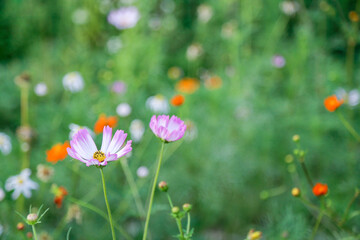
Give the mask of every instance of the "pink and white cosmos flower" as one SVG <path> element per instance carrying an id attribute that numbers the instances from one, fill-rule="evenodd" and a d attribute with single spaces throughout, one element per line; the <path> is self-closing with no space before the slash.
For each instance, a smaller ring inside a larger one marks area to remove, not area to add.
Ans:
<path id="1" fill-rule="evenodd" d="M 98 166 L 106 166 L 109 161 L 114 161 L 124 156 L 132 150 L 131 143 L 132 145 L 132 140 L 127 141 L 125 146 L 123 146 L 128 135 L 122 130 L 117 130 L 112 138 L 112 128 L 106 125 L 103 130 L 103 138 L 101 148 L 102 149 L 98 150 L 92 138 L 89 133 L 86 129 L 82 129 L 77 132 L 73 137 L 70 143 L 71 148 L 67 148 L 67 152 L 71 157 L 85 163 L 87 167 L 93 165 Z"/>
<path id="2" fill-rule="evenodd" d="M 171 118 L 167 115 L 160 115 L 158 116 L 154 115 L 151 119 L 151 120 L 149 125 L 154 134 L 161 139 L 166 142 L 171 142 L 176 141 L 182 138 L 183 137 L 186 130 L 186 126 L 184 122 L 179 118 L 175 116 L 172 116 Z"/>

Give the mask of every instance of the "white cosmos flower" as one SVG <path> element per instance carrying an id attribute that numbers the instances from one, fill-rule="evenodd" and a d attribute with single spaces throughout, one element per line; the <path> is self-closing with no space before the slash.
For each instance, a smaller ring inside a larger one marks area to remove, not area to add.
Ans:
<path id="1" fill-rule="evenodd" d="M 124 7 L 114 10 L 110 11 L 108 15 L 108 22 L 114 26 L 119 29 L 124 29 L 131 28 L 135 27 L 137 23 L 140 18 L 140 14 L 137 8 L 133 6 L 128 6 L 130 7 Z"/>
<path id="2" fill-rule="evenodd" d="M 289 16 L 291 16 L 295 14 L 299 11 L 300 7 L 299 3 L 298 3 L 294 1 L 284 1 L 280 3 L 280 8 L 283 12 L 285 14 Z"/>
<path id="3" fill-rule="evenodd" d="M 92 130 L 85 126 L 82 126 L 72 123 L 70 125 L 69 123 L 70 135 L 69 133 L 69 138 L 72 139 L 75 134 L 81 129 L 86 129 L 93 138 L 95 137 L 95 133 Z"/>
<path id="4" fill-rule="evenodd" d="M 72 15 L 72 21 L 76 24 L 80 25 L 84 24 L 88 21 L 89 15 L 89 14 L 88 10 L 84 9 L 78 9 L 74 11 Z"/>
<path id="5" fill-rule="evenodd" d="M 206 23 L 212 18 L 213 14 L 213 10 L 211 6 L 205 4 L 201 4 L 197 9 L 197 11 L 198 19 L 202 22 Z"/>
<path id="6" fill-rule="evenodd" d="M 145 131 L 145 127 L 143 122 L 141 120 L 137 119 L 136 119 L 132 121 L 130 125 L 129 131 L 131 135 L 131 139 L 135 142 L 139 142 L 142 138 Z"/>
<path id="7" fill-rule="evenodd" d="M 186 56 L 188 60 L 195 60 L 200 56 L 203 54 L 203 49 L 201 45 L 197 43 L 196 43 L 189 45 L 186 52 Z"/>
<path id="8" fill-rule="evenodd" d="M 360 94 L 358 90 L 356 89 L 352 90 L 351 90 L 348 95 L 348 104 L 351 106 L 355 106 L 359 104 L 360 100 Z"/>
<path id="9" fill-rule="evenodd" d="M 5 197 L 5 193 L 3 189 L 1 187 L 0 189 L 0 203 Z"/>
<path id="10" fill-rule="evenodd" d="M 84 87 L 84 82 L 83 78 L 79 72 L 69 72 L 71 73 L 67 73 L 63 78 L 63 85 L 66 90 L 68 90 L 73 93 L 81 91 Z"/>
<path id="11" fill-rule="evenodd" d="M 160 113 L 165 114 L 167 114 L 169 111 L 169 105 L 168 101 L 164 96 L 159 94 L 159 95 L 149 97 L 146 102 L 146 105 L 152 112 L 160 114 Z"/>
<path id="12" fill-rule="evenodd" d="M 23 193 L 24 197 L 29 198 L 31 197 L 31 190 L 35 190 L 38 189 L 39 185 L 35 182 L 30 179 L 31 171 L 31 170 L 27 168 L 23 170 L 22 170 L 20 174 L 18 175 L 12 176 L 7 179 L 5 185 L 5 189 L 8 191 L 15 190 L 12 194 L 12 198 L 15 200 L 16 199 Z"/>
<path id="13" fill-rule="evenodd" d="M 140 166 L 137 170 L 137 176 L 141 178 L 144 178 L 148 176 L 149 172 L 148 168 L 144 166 Z"/>
<path id="14" fill-rule="evenodd" d="M 118 105 L 116 109 L 117 114 L 121 117 L 125 117 L 129 116 L 132 110 L 129 104 L 125 103 L 122 103 Z"/>
<path id="15" fill-rule="evenodd" d="M 46 84 L 42 82 L 35 85 L 37 86 L 34 87 L 34 91 L 37 96 L 44 96 L 48 93 L 48 89 Z"/>
<path id="16" fill-rule="evenodd" d="M 8 155 L 11 152 L 12 148 L 11 140 L 9 136 L 4 133 L 0 132 L 0 150 L 4 155 Z"/>

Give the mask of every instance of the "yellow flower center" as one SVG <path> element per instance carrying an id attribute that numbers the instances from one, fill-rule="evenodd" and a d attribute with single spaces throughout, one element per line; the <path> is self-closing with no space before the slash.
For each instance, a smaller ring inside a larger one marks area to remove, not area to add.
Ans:
<path id="1" fill-rule="evenodd" d="M 106 157 L 104 153 L 100 151 L 96 151 L 93 156 L 93 158 L 99 160 L 97 161 L 102 162 L 104 161 Z"/>

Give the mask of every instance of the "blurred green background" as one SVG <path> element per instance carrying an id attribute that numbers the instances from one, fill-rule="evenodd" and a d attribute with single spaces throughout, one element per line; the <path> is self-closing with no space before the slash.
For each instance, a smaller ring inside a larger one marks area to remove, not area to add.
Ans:
<path id="1" fill-rule="evenodd" d="M 108 239 L 110 235 L 107 222 L 97 214 L 86 208 L 82 208 L 82 223 L 62 221 L 71 203 L 71 197 L 90 203 L 105 212 L 100 175 L 96 168 L 84 166 L 69 157 L 55 165 L 46 162 L 46 151 L 55 144 L 69 139 L 69 123 L 75 123 L 92 129 L 100 113 L 115 116 L 118 103 L 128 103 L 132 109 L 130 116 L 118 117 L 118 128 L 128 132 L 131 120 L 140 119 L 145 125 L 145 134 L 141 141 L 133 144 L 133 153 L 128 162 L 144 203 L 147 199 L 160 144 L 147 125 L 153 113 L 146 105 L 147 98 L 161 93 L 169 101 L 177 92 L 175 86 L 181 77 L 199 78 L 200 87 L 194 94 L 185 94 L 185 103 L 179 107 L 170 106 L 170 113 L 193 122 L 197 129 L 197 136 L 191 140 L 184 140 L 166 145 L 165 160 L 158 179 L 167 181 L 175 204 L 180 206 L 187 201 L 193 204 L 192 225 L 195 229 L 194 239 L 244 239 L 249 229 L 255 228 L 262 231 L 266 239 L 308 239 L 315 221 L 310 211 L 289 193 L 294 185 L 291 176 L 292 167 L 284 161 L 286 155 L 291 154 L 295 146 L 291 139 L 294 134 L 301 135 L 301 144 L 308 152 L 306 160 L 311 174 L 315 181 L 327 183 L 330 191 L 327 201 L 341 215 L 359 183 L 359 147 L 335 114 L 325 110 L 323 100 L 341 88 L 347 91 L 357 89 L 360 81 L 358 51 L 359 36 L 357 15 L 348 13 L 360 11 L 359 1 L 351 0 L 284 1 L 238 0 L 209 1 L 183 0 L 121 0 L 86 0 L 78 1 L 11 0 L 0 2 L 0 131 L 10 135 L 13 149 L 9 155 L 1 154 L 0 187 L 3 188 L 7 178 L 20 172 L 22 153 L 16 131 L 20 125 L 20 90 L 13 80 L 24 71 L 31 76 L 29 91 L 29 123 L 37 134 L 31 144 L 30 157 L 31 178 L 40 183 L 35 174 L 38 163 L 53 166 L 56 173 L 49 183 L 43 183 L 24 204 L 36 206 L 43 204 L 50 209 L 37 231 L 60 234 L 54 239 L 64 239 L 68 228 L 72 226 L 71 239 Z M 134 239 L 141 239 L 143 221 L 139 219 L 129 186 L 119 163 L 113 162 L 104 169 L 107 180 L 109 200 L 114 212 L 114 219 Z M 150 226 L 152 239 L 171 239 L 177 232 L 176 224 L 170 217 L 166 196 L 157 191 Z M 14 212 L 16 204 L 8 193 L 0 204 L 0 223 L 5 229 L 0 239 L 21 239 L 21 234 L 16 229 L 16 223 L 21 220 Z M 117 29 L 106 20 L 110 10 L 134 5 L 139 11 L 141 17 L 133 28 Z M 73 93 L 64 89 L 62 80 L 66 73 L 78 71 L 84 79 L 84 88 L 79 92 Z M 69 193 L 61 209 L 55 207 L 50 189 L 51 183 L 67 187 Z M 357 104 L 345 104 L 339 110 L 357 130 L 360 118 Z M 332 232 L 321 228 L 317 239 L 355 239 L 346 231 L 336 230 Z M 126 93 L 119 95 L 110 90 L 113 83 L 118 80 L 124 81 L 128 87 Z M 209 76 L 219 76 L 222 80 L 221 88 L 209 89 L 205 84 Z M 356 234 L 360 234 L 360 221 L 354 216 L 345 227 Z M 33 89 L 39 83 L 46 83 L 48 90 L 46 96 L 38 96 Z M 169 68 L 176 66 L 182 70 L 182 76 L 175 79 L 168 75 Z M 151 173 L 145 178 L 137 177 L 136 172 L 140 166 L 147 166 Z M 73 170 L 78 164 L 81 178 L 77 187 L 73 187 Z M 283 56 L 284 66 L 277 66 L 273 56 Z M 303 188 L 310 199 L 318 203 L 309 189 Z M 352 210 L 359 208 L 359 202 L 355 201 Z M 305 179 L 297 165 L 304 187 Z M 102 142 L 99 134 L 96 143 Z"/>

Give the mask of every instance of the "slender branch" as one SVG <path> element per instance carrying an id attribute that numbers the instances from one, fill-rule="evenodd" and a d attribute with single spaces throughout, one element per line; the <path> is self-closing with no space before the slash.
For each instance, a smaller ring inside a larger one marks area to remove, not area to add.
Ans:
<path id="1" fill-rule="evenodd" d="M 100 167 L 100 169 L 102 180 L 104 196 L 107 209 L 108 213 L 109 221 L 111 229 L 112 235 L 112 239 L 115 240 L 116 240 L 115 233 L 112 220 L 111 212 L 108 201 L 106 192 L 106 188 L 104 176 L 102 167 Z"/>
<path id="2" fill-rule="evenodd" d="M 357 198 L 359 196 L 360 192 L 358 189 L 356 189 L 354 195 L 348 204 L 343 216 L 343 217 L 339 225 L 341 226 L 345 223 L 350 209 L 352 205 Z"/>
<path id="3" fill-rule="evenodd" d="M 299 160 L 301 166 L 304 173 L 309 184 L 312 189 L 314 185 L 306 166 L 304 157 L 300 157 Z"/>
<path id="4" fill-rule="evenodd" d="M 190 232 L 191 221 L 191 217 L 189 211 L 187 214 L 187 224 L 186 235 L 188 236 Z"/>
<path id="5" fill-rule="evenodd" d="M 157 169 L 155 174 L 152 188 L 149 205 L 146 220 L 144 230 L 143 240 L 146 240 L 147 236 L 148 227 L 150 218 L 153 201 L 157 181 L 160 170 L 163 154 L 165 142 L 163 141 L 161 146 L 160 155 L 159 157 Z"/>
<path id="6" fill-rule="evenodd" d="M 143 218 L 145 215 L 146 214 L 144 209 L 143 204 L 140 197 L 138 189 L 135 182 L 132 174 L 127 163 L 127 159 L 125 158 L 121 159 L 120 158 L 120 162 L 126 178 L 128 182 L 134 199 L 137 207 L 137 209 L 141 218 Z"/>
<path id="7" fill-rule="evenodd" d="M 344 117 L 339 111 L 336 111 L 341 121 L 344 126 L 355 139 L 360 142 L 360 136 L 356 131 L 351 125 Z"/>
<path id="8" fill-rule="evenodd" d="M 34 239 L 35 240 L 39 239 L 37 237 L 35 226 L 33 223 L 32 228 L 33 233 L 34 237 L 33 235 Z"/>

